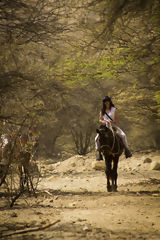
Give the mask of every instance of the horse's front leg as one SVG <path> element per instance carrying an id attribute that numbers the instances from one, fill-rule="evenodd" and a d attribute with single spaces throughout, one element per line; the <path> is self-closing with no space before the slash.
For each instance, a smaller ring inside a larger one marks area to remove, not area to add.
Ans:
<path id="1" fill-rule="evenodd" d="M 113 180 L 113 184 L 112 189 L 113 191 L 117 191 L 117 179 L 118 175 L 117 171 L 118 167 L 118 161 L 119 157 L 117 158 L 115 158 L 113 164 L 114 164 L 113 167 L 113 172 L 112 170 L 113 176 L 112 175 Z"/>
<path id="2" fill-rule="evenodd" d="M 109 157 L 110 156 L 105 156 L 105 160 L 106 170 L 105 170 L 107 181 L 107 188 L 108 192 L 111 192 L 112 190 L 110 183 L 111 173 L 111 161 Z"/>

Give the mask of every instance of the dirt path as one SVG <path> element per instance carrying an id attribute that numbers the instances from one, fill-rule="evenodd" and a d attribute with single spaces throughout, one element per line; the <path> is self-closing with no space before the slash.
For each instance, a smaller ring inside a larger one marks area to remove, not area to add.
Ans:
<path id="1" fill-rule="evenodd" d="M 159 153 L 152 153 L 148 154 L 137 154 L 131 159 L 127 160 L 122 158 L 119 163 L 118 192 L 109 194 L 106 190 L 106 181 L 102 162 L 100 168 L 103 169 L 98 171 L 92 168 L 94 156 L 94 153 L 85 157 L 75 156 L 61 163 L 53 164 L 47 164 L 41 163 L 42 178 L 39 187 L 38 199 L 32 197 L 26 199 L 26 196 L 19 200 L 12 210 L 5 207 L 7 199 L 1 198 L 0 203 L 1 208 L 0 223 L 0 231 L 5 235 L 14 233 L 18 230 L 31 230 L 36 227 L 47 226 L 57 220 L 61 221 L 55 225 L 47 228 L 45 230 L 25 233 L 2 238 L 0 239 L 29 240 L 37 240 L 41 239 L 46 240 L 52 239 L 56 240 L 63 239 L 71 240 L 86 239 L 123 239 L 141 239 L 149 240 L 153 239 L 160 240 L 160 172 L 156 170 L 151 170 L 153 163 L 159 159 Z"/>

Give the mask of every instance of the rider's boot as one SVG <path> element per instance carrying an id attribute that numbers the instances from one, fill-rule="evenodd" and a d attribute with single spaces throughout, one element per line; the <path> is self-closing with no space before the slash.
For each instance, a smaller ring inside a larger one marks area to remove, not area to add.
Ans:
<path id="1" fill-rule="evenodd" d="M 98 161 L 102 161 L 103 159 L 103 157 L 100 151 L 97 152 L 96 160 Z"/>
<path id="2" fill-rule="evenodd" d="M 132 155 L 131 151 L 127 148 L 125 148 L 125 157 L 128 158 L 132 157 Z"/>

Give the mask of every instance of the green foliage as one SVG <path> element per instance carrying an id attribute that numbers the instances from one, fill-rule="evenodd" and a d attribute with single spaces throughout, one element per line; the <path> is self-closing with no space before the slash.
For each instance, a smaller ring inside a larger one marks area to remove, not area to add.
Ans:
<path id="1" fill-rule="evenodd" d="M 159 69 L 160 58 L 158 50 L 159 44 L 159 18 L 160 20 L 158 0 L 147 1 L 150 5 L 144 4 L 142 8 L 137 1 L 120 1 L 117 5 L 116 1 L 90 1 L 89 5 L 82 3 L 80 8 L 75 6 L 72 10 L 73 1 L 65 2 L 66 11 L 61 1 L 57 4 L 51 2 L 47 0 L 36 2 L 38 4 L 30 3 L 30 9 L 27 2 L 26 14 L 23 13 L 24 6 L 16 8 L 16 4 L 6 7 L 5 0 L 0 7 L 2 22 L 0 29 L 1 36 L 0 41 L 1 45 L 0 50 L 0 86 L 1 116 L 9 116 L 15 120 L 20 122 L 28 112 L 30 119 L 39 119 L 42 127 L 48 126 L 48 132 L 52 133 L 51 128 L 60 129 L 64 125 L 68 127 L 72 120 L 83 122 L 83 127 L 87 125 L 88 118 L 82 117 L 82 112 L 85 112 L 88 117 L 92 116 L 93 122 L 97 120 L 97 115 L 100 105 L 99 101 L 102 95 L 109 93 L 117 103 L 122 111 L 122 116 L 137 124 L 144 123 L 146 118 L 153 121 L 160 116 Z M 84 20 L 80 18 L 85 12 L 85 24 L 80 24 Z M 6 13 L 9 19 L 2 20 Z M 65 115 L 65 125 L 64 122 L 64 111 L 69 113 Z M 3 31 L 3 22 L 7 31 Z M 81 116 L 77 116 L 77 112 L 81 112 Z M 128 108 L 129 114 L 125 112 Z M 20 22 L 18 25 L 16 21 Z M 45 136 L 45 129 L 43 133 Z M 32 12 L 32 18 L 30 12 Z M 50 149 L 52 149 L 52 143 Z"/>
<path id="2" fill-rule="evenodd" d="M 127 68 L 135 62 L 135 58 L 131 55 L 125 55 L 128 53 L 128 49 L 122 48 L 117 45 L 114 49 L 113 52 L 107 51 L 99 58 L 96 57 L 95 59 L 91 57 L 87 59 L 87 56 L 84 56 L 78 55 L 73 59 L 68 58 L 67 60 L 57 62 L 55 67 L 50 68 L 49 70 L 51 73 L 56 72 L 57 76 L 58 75 L 62 74 L 62 80 L 65 86 L 69 88 L 73 88 L 82 87 L 86 86 L 96 79 L 96 81 L 101 81 L 110 80 L 108 81 L 118 78 L 119 73 L 122 69 Z"/>

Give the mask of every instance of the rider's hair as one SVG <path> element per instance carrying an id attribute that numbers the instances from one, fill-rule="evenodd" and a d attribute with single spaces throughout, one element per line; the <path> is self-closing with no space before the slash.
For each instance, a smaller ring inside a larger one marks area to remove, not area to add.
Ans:
<path id="1" fill-rule="evenodd" d="M 107 97 L 104 97 L 103 101 L 103 105 L 101 110 L 103 115 L 104 115 L 106 111 L 106 107 L 105 103 L 106 101 L 110 102 L 110 110 L 111 108 L 111 107 L 115 107 L 110 97 L 106 96 Z"/>

